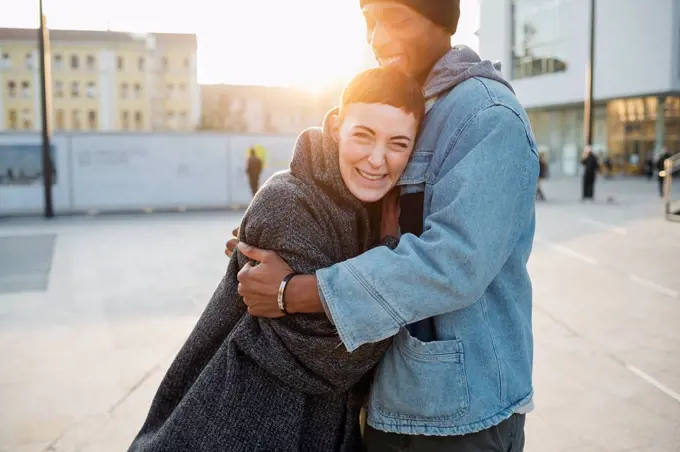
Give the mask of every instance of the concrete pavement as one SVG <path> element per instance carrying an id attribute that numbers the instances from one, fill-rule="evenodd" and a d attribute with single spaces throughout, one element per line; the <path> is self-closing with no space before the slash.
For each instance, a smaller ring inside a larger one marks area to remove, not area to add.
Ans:
<path id="1" fill-rule="evenodd" d="M 227 266 L 221 248 L 230 230 L 240 221 L 237 213 L 175 214 L 60 218 L 50 222 L 39 219 L 0 220 L 0 452 L 124 452 L 143 421 L 151 399 L 172 358 L 188 334 Z M 529 265 L 534 284 L 535 369 L 536 409 L 528 418 L 526 452 L 594 451 L 680 452 L 680 224 L 662 220 L 663 207 L 653 181 L 599 181 L 594 204 L 579 204 L 578 180 L 560 180 L 545 183 L 546 203 L 539 203 L 536 246 Z"/>

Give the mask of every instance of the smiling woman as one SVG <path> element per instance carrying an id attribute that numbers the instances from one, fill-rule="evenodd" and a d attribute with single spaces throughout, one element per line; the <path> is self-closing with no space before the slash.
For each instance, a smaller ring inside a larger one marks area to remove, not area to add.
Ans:
<path id="1" fill-rule="evenodd" d="M 239 251 L 230 262 L 224 277 L 190 336 L 163 378 L 144 424 L 128 452 L 230 451 L 235 452 L 351 452 L 363 450 L 360 434 L 359 413 L 364 402 L 371 372 L 390 344 L 384 339 L 350 352 L 340 345 L 336 329 L 325 315 L 314 313 L 286 316 L 286 303 L 278 304 L 280 320 L 259 319 L 251 316 L 239 293 L 239 273 L 248 271 L 248 257 Z M 278 250 L 299 276 L 348 259 L 377 246 L 394 246 L 398 222 L 394 198 L 390 224 L 385 224 L 384 207 L 374 202 L 392 186 L 366 183 L 356 196 L 338 167 L 343 154 L 352 153 L 351 166 L 382 174 L 389 172 L 391 181 L 396 181 L 401 170 L 385 161 L 385 141 L 413 142 L 425 104 L 420 86 L 401 72 L 379 67 L 359 74 L 347 86 L 340 108 L 351 132 L 361 126 L 378 139 L 355 147 L 351 133 L 339 135 L 336 109 L 328 114 L 322 128 L 309 128 L 298 137 L 289 170 L 273 175 L 254 197 L 239 226 L 239 239 L 254 246 Z M 403 169 L 412 149 L 411 144 L 399 150 Z M 286 283 L 295 275 L 289 274 L 280 290 L 283 297 Z M 374 154 L 377 158 L 370 163 L 365 160 Z"/>

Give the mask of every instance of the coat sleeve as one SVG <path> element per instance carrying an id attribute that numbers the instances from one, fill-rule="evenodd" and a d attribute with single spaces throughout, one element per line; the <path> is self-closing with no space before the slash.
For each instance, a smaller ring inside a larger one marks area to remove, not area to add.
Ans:
<path id="1" fill-rule="evenodd" d="M 290 379 L 289 383 L 314 393 L 347 391 L 376 365 L 389 345 L 389 340 L 365 345 L 350 353 L 342 344 L 336 329 L 325 314 L 294 314 L 278 319 L 250 319 L 258 323 L 258 349 L 269 356 L 254 357 L 260 365 L 268 366 L 272 363 L 270 371 L 277 373 L 282 367 L 288 369 L 278 377 Z M 300 188 L 289 182 L 269 181 L 255 197 L 242 223 L 240 239 L 251 245 L 276 252 L 299 274 L 313 274 L 316 270 L 333 265 L 333 261 L 328 238 L 330 232 L 318 213 L 304 200 L 315 193 L 300 194 Z M 246 258 L 238 254 L 239 266 L 245 265 Z"/>

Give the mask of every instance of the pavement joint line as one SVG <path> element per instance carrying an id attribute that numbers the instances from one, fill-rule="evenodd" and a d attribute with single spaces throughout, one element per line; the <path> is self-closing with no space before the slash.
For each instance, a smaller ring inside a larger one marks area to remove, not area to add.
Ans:
<path id="1" fill-rule="evenodd" d="M 161 370 L 161 362 L 164 360 L 160 360 L 146 373 L 112 406 L 107 411 L 106 416 L 110 419 L 115 415 L 115 411 L 138 389 L 157 371 Z M 62 438 L 72 429 L 78 427 L 79 422 L 75 422 L 68 427 L 49 444 L 42 452 L 56 452 L 55 447 Z M 88 446 L 88 441 L 92 438 L 86 438 L 76 452 L 80 452 L 82 448 Z M 173 350 L 165 355 L 163 359 L 165 359 L 176 352 Z M 99 426 L 99 431 L 106 423 L 106 421 L 102 421 Z"/>
<path id="2" fill-rule="evenodd" d="M 596 349 L 601 348 L 605 356 L 654 387 L 666 395 L 672 398 L 680 404 L 680 394 L 676 392 L 640 369 L 627 363 L 610 350 L 608 350 L 589 337 L 583 335 L 573 328 L 566 322 L 561 320 L 557 320 L 548 310 L 543 309 L 536 305 L 533 307 L 564 328 L 575 336 L 584 340 Z"/>
<path id="3" fill-rule="evenodd" d="M 110 407 L 107 414 L 111 417 L 119 406 L 120 407 L 139 387 L 140 387 L 155 373 L 160 370 L 160 363 L 157 363 L 138 380 L 114 405 Z"/>
<path id="4" fill-rule="evenodd" d="M 565 246 L 554 243 L 546 242 L 545 243 L 555 250 L 571 257 L 582 261 L 587 263 L 591 265 L 598 265 L 598 261 L 591 257 L 580 253 L 572 249 Z"/>
<path id="5" fill-rule="evenodd" d="M 78 422 L 73 422 L 66 428 L 53 440 L 47 445 L 45 449 L 43 449 L 43 452 L 56 452 L 57 450 L 55 447 L 60 440 L 73 428 L 77 425 Z"/>
<path id="6" fill-rule="evenodd" d="M 582 338 L 581 334 L 573 328 L 567 323 L 551 313 L 550 311 L 544 308 L 537 303 L 533 303 L 533 309 L 538 312 L 545 316 L 559 326 L 560 326 L 568 333 L 569 337 L 577 337 Z"/>
<path id="7" fill-rule="evenodd" d="M 184 343 L 184 339 L 177 345 L 179 346 L 173 348 L 160 359 L 128 390 L 126 394 L 113 405 L 109 409 L 107 413 L 109 417 L 112 417 L 117 409 L 137 390 L 145 383 L 146 383 L 153 374 L 160 370 L 162 370 L 161 365 L 166 359 L 177 354 L 177 350 L 182 343 Z"/>
<path id="8" fill-rule="evenodd" d="M 600 221 L 585 217 L 579 219 L 581 223 L 589 224 L 597 227 L 601 229 L 616 233 L 622 236 L 627 235 L 627 230 L 624 228 L 605 223 Z"/>
<path id="9" fill-rule="evenodd" d="M 645 278 L 640 277 L 634 274 L 629 275 L 631 281 L 654 290 L 661 293 L 673 298 L 678 298 L 678 292 L 674 290 L 661 285 L 649 280 Z"/>
<path id="10" fill-rule="evenodd" d="M 628 364 L 624 366 L 631 372 L 668 396 L 672 398 L 677 402 L 680 403 L 680 394 L 665 385 L 643 371 L 636 367 Z"/>
<path id="11" fill-rule="evenodd" d="M 668 387 L 640 369 L 627 363 L 613 352 L 600 344 L 591 338 L 582 334 L 570 326 L 568 322 L 556 319 L 548 310 L 540 308 L 537 304 L 533 307 L 564 328 L 575 336 L 583 340 L 595 349 L 601 349 L 603 355 L 643 380 L 663 393 L 680 403 L 680 395 L 672 389 Z"/>
<path id="12" fill-rule="evenodd" d="M 98 426 L 97 432 L 101 431 L 109 420 L 115 415 L 115 411 L 138 389 L 157 371 L 161 370 L 161 362 L 159 361 L 145 374 L 112 406 L 108 410 L 106 414 L 108 421 L 101 421 Z M 58 443 L 66 434 L 71 428 L 77 428 L 79 423 L 74 423 L 53 441 L 43 452 L 54 452 L 56 451 L 55 447 Z M 80 452 L 91 443 L 88 442 L 98 433 L 93 433 L 90 437 L 85 439 L 77 449 L 76 452 Z M 170 356 L 170 353 L 164 357 Z"/>

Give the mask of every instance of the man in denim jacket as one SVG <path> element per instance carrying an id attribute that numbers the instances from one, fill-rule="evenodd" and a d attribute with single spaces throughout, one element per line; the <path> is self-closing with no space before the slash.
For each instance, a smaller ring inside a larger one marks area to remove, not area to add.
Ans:
<path id="1" fill-rule="evenodd" d="M 395 335 L 394 343 L 377 369 L 370 397 L 365 441 L 369 451 L 522 451 L 524 443 L 524 416 L 532 407 L 532 365 L 533 355 L 531 283 L 526 266 L 531 250 L 535 226 L 534 200 L 539 170 L 537 153 L 527 115 L 496 67 L 465 46 L 450 48 L 450 40 L 459 19 L 459 0 L 361 0 L 369 41 L 380 64 L 395 65 L 421 81 L 428 103 L 428 112 L 411 161 L 401 180 L 401 238 L 397 248 L 377 247 L 360 256 L 310 275 L 298 275 L 289 280 L 283 299 L 287 313 L 327 313 L 348 351 Z M 291 270 L 274 252 L 256 249 L 241 243 L 238 250 L 261 265 L 241 270 L 239 291 L 254 316 L 282 317 L 277 302 L 278 287 Z"/>

